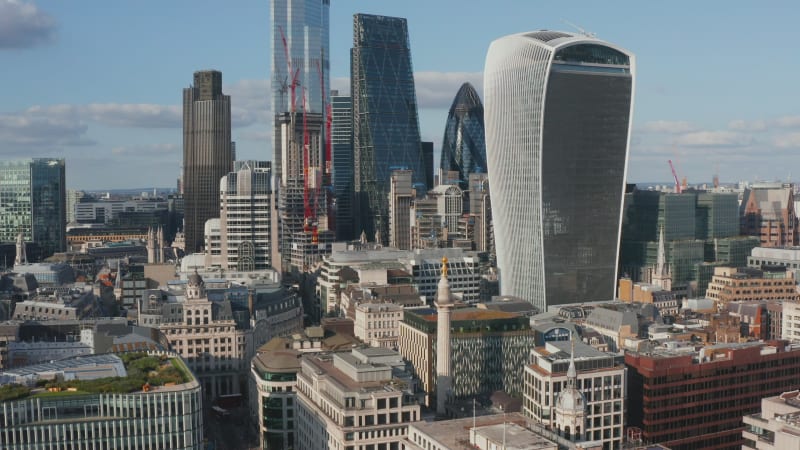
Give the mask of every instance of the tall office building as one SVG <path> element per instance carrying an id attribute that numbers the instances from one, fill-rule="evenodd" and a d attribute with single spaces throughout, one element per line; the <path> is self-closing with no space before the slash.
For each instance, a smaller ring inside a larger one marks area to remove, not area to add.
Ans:
<path id="1" fill-rule="evenodd" d="M 410 215 L 413 196 L 412 181 L 412 173 L 408 170 L 396 170 L 391 173 L 389 200 L 389 244 L 391 247 L 403 250 L 409 250 L 412 248 L 411 241 L 411 219 Z"/>
<path id="2" fill-rule="evenodd" d="M 203 245 L 205 221 L 219 216 L 219 180 L 231 171 L 233 157 L 232 153 L 231 130 L 230 97 L 222 93 L 222 73 L 214 70 L 195 71 L 193 86 L 183 90 L 183 171 L 185 214 L 185 245 L 187 253 L 198 252 Z"/>
<path id="3" fill-rule="evenodd" d="M 353 104 L 354 186 L 357 216 L 356 233 L 365 232 L 369 240 L 378 238 L 385 244 L 388 240 L 388 201 L 389 181 L 391 170 L 401 168 L 413 171 L 413 183 L 425 184 L 415 89 L 406 19 L 362 14 L 355 14 L 354 19 L 354 39 L 351 51 L 351 92 Z"/>
<path id="4" fill-rule="evenodd" d="M 19 234 L 23 233 L 24 241 L 37 243 L 42 251 L 42 257 L 47 257 L 56 252 L 66 251 L 66 208 L 65 159 L 39 158 L 28 159 L 0 161 L 0 241 L 5 242 L 15 242 Z"/>
<path id="5" fill-rule="evenodd" d="M 271 203 L 272 199 L 271 176 L 271 163 L 266 161 L 235 161 L 234 171 L 223 177 L 220 182 L 220 208 L 221 264 L 228 270 L 246 271 L 263 270 L 271 267 Z"/>
<path id="6" fill-rule="evenodd" d="M 460 88 L 449 110 L 443 138 L 440 165 L 441 171 L 457 171 L 459 175 L 460 187 L 463 189 L 467 187 L 469 175 L 473 173 L 486 172 L 486 147 L 484 125 L 484 108 L 478 95 L 471 83 L 464 83 Z"/>
<path id="7" fill-rule="evenodd" d="M 356 238 L 353 229 L 353 209 L 352 205 L 353 197 L 353 141 L 352 118 L 352 101 L 350 96 L 342 96 L 335 90 L 331 91 L 332 141 L 332 159 L 333 185 L 336 202 L 336 240 L 350 240 Z"/>
<path id="8" fill-rule="evenodd" d="M 589 36 L 551 31 L 537 31 L 506 36 L 491 43 L 486 59 L 484 83 L 487 154 L 495 235 L 502 294 L 519 296 L 542 308 L 555 304 L 612 299 L 615 293 L 618 248 L 631 120 L 635 67 L 634 56 L 621 48 Z"/>
<path id="9" fill-rule="evenodd" d="M 427 141 L 421 141 L 421 148 L 423 163 L 423 168 L 425 175 L 424 181 L 427 189 L 431 189 L 434 185 L 434 147 L 433 142 Z"/>
<path id="10" fill-rule="evenodd" d="M 274 156 L 273 160 L 276 185 L 280 186 L 280 177 L 282 173 L 282 140 L 281 125 L 277 119 L 287 112 L 291 112 L 291 107 L 295 104 L 295 110 L 302 112 L 302 99 L 305 94 L 306 111 L 324 115 L 323 101 L 328 92 L 322 93 L 329 85 L 329 18 L 330 0 L 271 0 L 270 17 L 272 28 L 272 39 L 271 43 L 272 55 L 270 71 L 271 75 L 272 109 L 276 116 L 274 140 Z M 296 98 L 291 98 L 293 92 Z"/>

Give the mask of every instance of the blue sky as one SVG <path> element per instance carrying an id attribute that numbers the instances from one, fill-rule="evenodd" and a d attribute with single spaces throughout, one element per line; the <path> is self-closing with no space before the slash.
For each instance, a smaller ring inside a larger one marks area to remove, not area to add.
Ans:
<path id="1" fill-rule="evenodd" d="M 360 12 L 408 17 L 423 139 L 435 141 L 437 154 L 449 105 L 462 82 L 471 81 L 480 92 L 485 54 L 490 41 L 506 34 L 537 29 L 571 29 L 565 19 L 637 54 L 637 71 L 634 125 L 628 174 L 631 181 L 670 180 L 668 158 L 676 161 L 678 170 L 691 183 L 709 182 L 717 168 L 723 181 L 799 178 L 800 170 L 794 169 L 800 154 L 800 109 L 798 101 L 800 6 L 792 1 L 549 2 L 529 0 L 460 1 L 448 0 L 331 0 L 331 74 L 333 87 L 347 88 L 353 13 Z M 69 188 L 102 189 L 176 185 L 182 157 L 180 118 L 181 89 L 190 85 L 194 70 L 213 68 L 223 71 L 224 91 L 232 97 L 235 139 L 239 158 L 271 159 L 269 96 L 270 27 L 269 0 L 203 1 L 0 0 L 0 155 L 6 159 L 21 156 L 55 156 L 67 158 L 67 184 Z"/>

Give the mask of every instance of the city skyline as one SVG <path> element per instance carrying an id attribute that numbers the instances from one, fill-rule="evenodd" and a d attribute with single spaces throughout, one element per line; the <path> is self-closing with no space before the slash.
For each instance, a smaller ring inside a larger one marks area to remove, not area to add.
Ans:
<path id="1" fill-rule="evenodd" d="M 352 40 L 352 13 L 361 12 L 408 18 L 422 139 L 434 142 L 437 162 L 449 104 L 462 82 L 471 81 L 482 97 L 483 56 L 491 41 L 501 36 L 533 29 L 571 29 L 564 19 L 585 27 L 602 39 L 620 43 L 638 55 L 640 69 L 635 100 L 629 181 L 670 181 L 668 158 L 676 162 L 679 174 L 691 183 L 710 182 L 717 166 L 722 181 L 789 178 L 792 150 L 800 149 L 800 116 L 787 92 L 795 66 L 780 43 L 791 41 L 797 8 L 789 2 L 771 2 L 768 7 L 743 3 L 727 4 L 725 10 L 679 2 L 656 6 L 631 2 L 609 6 L 583 2 L 570 5 L 539 5 L 504 0 L 459 21 L 446 20 L 459 3 L 445 1 L 423 6 L 382 2 L 352 1 L 331 4 L 331 88 L 349 92 L 349 50 Z M 53 1 L 25 2 L 4 0 L 0 2 L 0 50 L 7 64 L 2 78 L 7 87 L 0 112 L 0 150 L 8 159 L 29 156 L 66 158 L 68 188 L 97 189 L 173 186 L 181 171 L 180 88 L 187 87 L 186 74 L 210 67 L 226 73 L 224 91 L 232 96 L 233 136 L 240 159 L 271 159 L 271 119 L 269 91 L 270 39 L 269 1 L 241 2 L 234 8 L 219 9 L 210 4 L 181 2 L 108 5 L 98 1 L 69 5 Z M 193 28 L 215 23 L 233 27 L 238 31 L 228 35 L 190 33 Z M 754 54 L 771 63 L 768 72 L 759 64 L 745 64 L 743 55 Z M 147 30 L 142 33 L 141 20 L 147 18 Z"/>

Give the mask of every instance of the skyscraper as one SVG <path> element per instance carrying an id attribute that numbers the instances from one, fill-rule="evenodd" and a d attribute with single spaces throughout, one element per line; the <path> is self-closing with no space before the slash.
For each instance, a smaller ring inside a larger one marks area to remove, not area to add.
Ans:
<path id="1" fill-rule="evenodd" d="M 440 167 L 444 171 L 455 171 L 459 172 L 460 188 L 466 189 L 470 173 L 486 172 L 486 147 L 484 125 L 484 108 L 478 95 L 471 83 L 464 83 L 460 88 L 449 110 L 443 138 Z"/>
<path id="2" fill-rule="evenodd" d="M 271 163 L 266 161 L 235 161 L 234 171 L 220 179 L 220 206 L 221 264 L 225 269 L 244 271 L 263 270 L 271 267 L 271 208 L 272 198 L 271 175 Z"/>
<path id="3" fill-rule="evenodd" d="M 1 242 L 15 242 L 21 232 L 25 242 L 36 242 L 42 251 L 42 257 L 47 257 L 56 252 L 66 251 L 66 208 L 65 159 L 41 158 L 0 161 L 0 237 Z"/>
<path id="4" fill-rule="evenodd" d="M 272 109 L 277 118 L 290 111 L 293 104 L 300 111 L 303 95 L 306 99 L 306 111 L 324 114 L 323 99 L 323 91 L 329 87 L 329 18 L 330 0 L 271 0 L 270 16 L 272 27 L 272 55 L 270 71 L 271 75 Z M 282 173 L 281 140 L 281 125 L 276 119 L 274 139 L 274 155 L 273 162 L 277 186 Z M 294 92 L 295 98 L 291 98 Z"/>
<path id="5" fill-rule="evenodd" d="M 422 162 L 418 114 L 406 19 L 362 14 L 355 14 L 354 19 L 354 38 L 351 53 L 351 94 L 353 102 L 354 188 L 357 216 L 356 233 L 365 232 L 370 240 L 377 236 L 385 244 L 388 236 L 388 204 L 389 178 L 392 169 L 404 169 L 413 170 L 413 183 L 425 185 L 425 173 Z"/>
<path id="6" fill-rule="evenodd" d="M 211 70 L 194 72 L 194 81 L 193 86 L 183 90 L 183 170 L 185 219 L 185 244 L 187 253 L 198 252 L 203 245 L 205 221 L 219 216 L 219 183 L 221 178 L 232 170 L 232 157 L 230 97 L 222 93 L 222 72 Z"/>
<path id="7" fill-rule="evenodd" d="M 350 96 L 340 96 L 338 91 L 331 91 L 332 121 L 332 160 L 333 184 L 336 201 L 336 234 L 337 240 L 350 240 L 356 238 L 353 229 L 353 209 L 352 205 L 353 189 L 353 150 L 352 117 L 352 101 Z"/>
<path id="8" fill-rule="evenodd" d="M 542 308 L 555 304 L 613 299 L 615 292 L 617 257 L 631 121 L 635 66 L 634 56 L 621 48 L 589 36 L 551 31 L 537 31 L 506 36 L 491 43 L 486 59 L 484 83 L 487 154 L 495 235 L 502 294 L 519 296 Z"/>

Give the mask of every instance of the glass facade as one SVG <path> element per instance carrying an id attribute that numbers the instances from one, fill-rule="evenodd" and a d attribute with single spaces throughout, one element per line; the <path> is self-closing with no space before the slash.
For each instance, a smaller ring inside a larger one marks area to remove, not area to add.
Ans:
<path id="1" fill-rule="evenodd" d="M 35 158 L 9 161 L 0 161 L 0 242 L 15 242 L 19 233 L 23 233 L 25 240 L 36 242 L 42 250 L 42 256 L 46 257 L 66 249 L 66 206 L 65 163 L 64 159 Z"/>
<path id="2" fill-rule="evenodd" d="M 351 92 L 353 104 L 354 186 L 357 223 L 355 231 L 359 236 L 363 230 L 370 241 L 378 236 L 384 243 L 388 242 L 388 195 L 391 170 L 402 168 L 413 171 L 413 184 L 422 184 L 427 192 L 421 148 L 418 114 L 406 19 L 362 14 L 355 14 L 354 19 L 354 39 L 351 51 Z"/>
<path id="3" fill-rule="evenodd" d="M 270 10 L 272 29 L 272 38 L 271 42 L 272 56 L 270 70 L 271 76 L 272 110 L 276 116 L 292 111 L 291 86 L 293 78 L 297 73 L 297 86 L 295 90 L 295 101 L 297 110 L 301 109 L 302 95 L 306 95 L 306 104 L 309 112 L 324 114 L 323 101 L 323 89 L 329 88 L 329 18 L 330 0 L 271 0 Z M 280 132 L 277 128 L 274 137 L 274 158 L 275 172 L 279 177 L 282 172 L 280 152 Z M 291 70 L 296 73 L 289 74 L 289 65 L 286 58 L 287 54 L 291 60 Z"/>
<path id="4" fill-rule="evenodd" d="M 486 172 L 486 152 L 484 122 L 484 109 L 479 97 L 473 86 L 469 83 L 464 83 L 459 90 L 450 108 L 443 137 L 440 167 L 443 171 L 457 171 L 459 175 L 459 181 L 461 189 L 467 189 L 469 174 Z"/>
<path id="5" fill-rule="evenodd" d="M 505 37 L 492 42 L 487 56 L 484 80 L 487 159 L 490 179 L 493 220 L 502 294 L 522 297 L 544 310 L 547 306 L 574 302 L 609 300 L 615 297 L 616 272 L 632 106 L 634 71 L 633 56 L 614 46 L 586 36 L 548 32 L 534 32 Z"/>
<path id="6" fill-rule="evenodd" d="M 353 194 L 353 152 L 352 129 L 352 101 L 350 96 L 341 96 L 331 93 L 332 125 L 332 156 L 333 186 L 336 202 L 336 240 L 350 240 L 355 238 L 353 231 L 353 210 L 352 206 Z"/>

